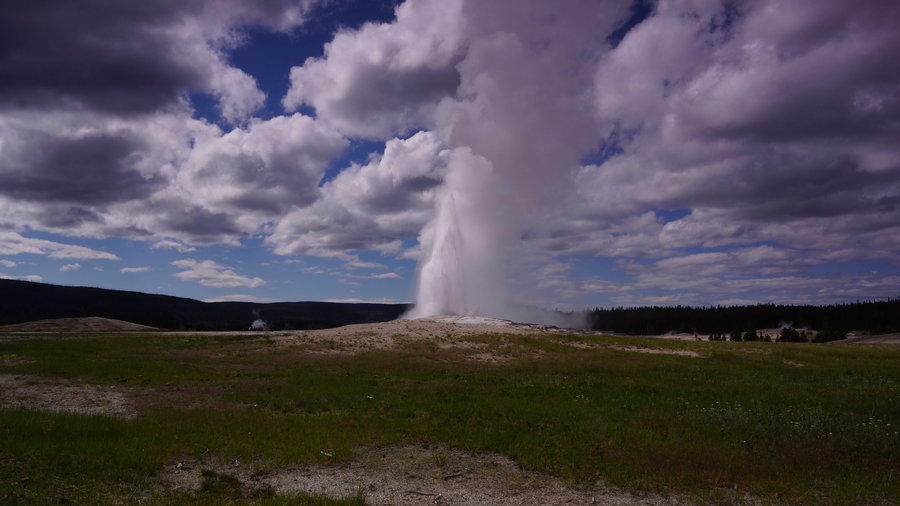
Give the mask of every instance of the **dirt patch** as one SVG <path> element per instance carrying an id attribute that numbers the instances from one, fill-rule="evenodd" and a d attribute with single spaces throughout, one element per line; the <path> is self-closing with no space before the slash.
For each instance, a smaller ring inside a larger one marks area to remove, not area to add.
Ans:
<path id="1" fill-rule="evenodd" d="M 62 380 L 32 375 L 0 374 L 0 407 L 17 407 L 88 414 L 97 414 L 129 418 L 136 417 L 136 412 L 124 393 L 115 387 L 85 384 L 81 385 L 72 384 Z"/>
<path id="2" fill-rule="evenodd" d="M 588 343 L 580 341 L 554 341 L 560 344 L 578 349 L 588 349 L 593 350 L 606 348 L 621 351 L 654 354 L 661 354 L 683 356 L 698 358 L 706 358 L 705 356 L 691 350 L 684 350 L 652 347 L 640 345 L 638 346 L 610 344 L 602 344 Z"/>
<path id="3" fill-rule="evenodd" d="M 86 317 L 82 318 L 70 318 L 50 319 L 0 326 L 0 332 L 77 332 L 110 331 L 138 331 L 159 330 L 155 328 L 120 320 L 97 317 Z"/>
<path id="4" fill-rule="evenodd" d="M 668 333 L 660 334 L 634 335 L 632 337 L 650 338 L 688 341 L 698 341 L 709 340 L 709 334 L 679 333 L 670 332 Z M 622 334 L 613 332 L 609 332 L 606 334 L 622 336 L 632 336 L 629 334 Z"/>
<path id="5" fill-rule="evenodd" d="M 422 505 L 433 504 L 478 505 L 487 504 L 500 505 L 587 504 L 649 505 L 670 504 L 664 497 L 653 495 L 636 495 L 606 487 L 601 482 L 585 488 L 574 487 L 554 477 L 521 469 L 510 459 L 498 454 L 477 454 L 431 446 L 403 446 L 360 449 L 352 462 L 340 465 L 314 465 L 263 472 L 240 461 L 223 462 L 204 458 L 175 462 L 165 467 L 160 474 L 169 488 L 184 490 L 199 490 L 205 479 L 214 474 L 231 476 L 237 479 L 244 490 L 269 489 L 279 493 L 303 492 L 337 498 L 362 495 L 368 503 L 382 505 Z"/>
<path id="6" fill-rule="evenodd" d="M 684 356 L 698 358 L 705 358 L 705 356 L 691 350 L 683 350 L 659 348 L 652 347 L 638 346 L 614 345 L 607 345 L 606 347 L 617 350 L 622 351 L 653 354 L 660 354 Z"/>

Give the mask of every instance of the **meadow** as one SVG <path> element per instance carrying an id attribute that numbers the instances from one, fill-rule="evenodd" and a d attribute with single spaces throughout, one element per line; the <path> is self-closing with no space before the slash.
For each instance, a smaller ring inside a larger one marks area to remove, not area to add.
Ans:
<path id="1" fill-rule="evenodd" d="M 446 468 L 450 452 L 506 456 L 520 469 L 561 482 L 576 491 L 604 487 L 660 502 L 708 504 L 900 504 L 900 349 L 895 346 L 701 342 L 591 335 L 490 333 L 451 337 L 436 335 L 404 336 L 399 347 L 345 350 L 300 333 L 289 341 L 274 334 L 183 334 L 159 332 L 0 336 L 0 377 L 17 378 L 17 388 L 90 388 L 124 397 L 129 411 L 123 415 L 62 412 L 10 401 L 14 393 L 7 380 L 0 412 L 0 503 L 204 504 L 215 503 L 293 504 L 366 504 L 364 490 L 339 497 L 301 491 L 285 492 L 247 480 L 297 468 L 338 468 L 366 459 L 374 449 L 385 449 L 385 458 L 365 465 L 391 467 L 389 448 L 422 448 L 430 451 L 430 465 Z M 201 480 L 195 487 L 174 487 L 166 474 L 189 463 Z M 247 472 L 228 473 L 221 463 L 241 463 Z"/>

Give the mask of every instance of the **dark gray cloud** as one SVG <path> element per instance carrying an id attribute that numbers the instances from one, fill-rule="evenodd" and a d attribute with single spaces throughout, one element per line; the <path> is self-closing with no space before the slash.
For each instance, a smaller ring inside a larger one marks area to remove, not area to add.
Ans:
<path id="1" fill-rule="evenodd" d="M 162 214 L 157 218 L 160 232 L 167 232 L 174 236 L 186 236 L 191 242 L 199 244 L 208 244 L 234 241 L 235 237 L 242 235 L 243 231 L 234 221 L 233 217 L 223 213 L 215 213 L 197 206 L 190 206 L 180 202 L 157 203 L 158 211 Z"/>
<path id="2" fill-rule="evenodd" d="M 40 0 L 5 4 L 0 11 L 0 210 L 12 228 L 24 225 L 65 234 L 146 238 L 167 235 L 198 243 L 223 242 L 232 244 L 292 203 L 312 201 L 319 176 L 344 146 L 340 136 L 317 127 L 310 118 L 276 118 L 270 122 L 253 122 L 263 134 L 245 139 L 239 127 L 228 137 L 217 127 L 195 119 L 186 98 L 188 92 L 212 93 L 225 120 L 242 123 L 265 99 L 252 77 L 229 65 L 227 51 L 244 42 L 244 29 L 251 27 L 288 31 L 300 25 L 315 0 L 183 0 L 53 2 Z M 195 146 L 214 146 L 205 153 L 195 153 Z M 280 127 L 299 124 L 307 130 Z"/>
<path id="3" fill-rule="evenodd" d="M 77 207 L 45 205 L 41 207 L 41 211 L 37 213 L 35 217 L 41 225 L 54 229 L 77 229 L 87 224 L 95 224 L 102 223 L 102 217 L 92 210 L 82 207 Z"/>
<path id="4" fill-rule="evenodd" d="M 19 169 L 0 172 L 0 194 L 19 200 L 54 203 L 67 203 L 89 205 L 102 205 L 146 197 L 164 183 L 159 176 L 145 177 L 132 166 L 134 159 L 140 157 L 146 146 L 137 138 L 121 135 L 91 135 L 78 139 L 52 138 L 28 146 L 35 150 L 27 158 L 18 161 Z M 90 215 L 81 211 L 82 217 Z"/>
<path id="5" fill-rule="evenodd" d="M 260 2 L 189 0 L 150 0 L 137 2 L 109 0 L 87 0 L 75 2 L 37 0 L 5 3 L 0 16 L 0 108 L 11 109 L 79 108 L 121 114 L 152 112 L 177 103 L 186 91 L 212 91 L 217 85 L 207 69 L 217 59 L 216 48 L 233 42 L 231 29 L 237 25 L 263 25 L 275 28 L 287 28 L 299 21 L 309 2 L 270 1 Z"/>
<path id="6" fill-rule="evenodd" d="M 187 10 L 196 10 L 200 3 L 167 1 L 125 2 L 94 0 L 79 2 L 61 2 L 50 0 L 6 3 L 0 18 L 0 107 L 21 109 L 66 107 L 74 105 L 120 113 L 149 112 L 177 101 L 182 90 L 200 88 L 206 78 L 187 61 L 178 61 L 177 54 L 165 29 Z"/>

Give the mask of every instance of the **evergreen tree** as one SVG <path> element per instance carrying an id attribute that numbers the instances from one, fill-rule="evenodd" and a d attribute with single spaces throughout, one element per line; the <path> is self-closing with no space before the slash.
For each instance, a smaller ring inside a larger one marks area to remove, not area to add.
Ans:
<path id="1" fill-rule="evenodd" d="M 792 327 L 788 327 L 781 330 L 778 340 L 780 342 L 806 342 L 805 337 L 801 339 L 801 335 Z"/>

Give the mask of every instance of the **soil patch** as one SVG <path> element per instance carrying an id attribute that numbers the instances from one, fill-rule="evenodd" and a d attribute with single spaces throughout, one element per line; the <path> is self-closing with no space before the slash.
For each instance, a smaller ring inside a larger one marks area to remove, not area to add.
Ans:
<path id="1" fill-rule="evenodd" d="M 651 347 L 643 345 L 627 345 L 587 343 L 579 341 L 574 341 L 562 342 L 556 341 L 560 344 L 579 349 L 588 349 L 592 350 L 599 349 L 612 349 L 620 351 L 654 354 L 677 355 L 698 358 L 706 358 L 706 356 L 690 350 L 672 349 Z"/>
<path id="2" fill-rule="evenodd" d="M 129 418 L 136 417 L 136 412 L 124 393 L 115 387 L 85 384 L 79 385 L 52 378 L 32 375 L 0 374 L 0 407 L 17 407 L 88 414 L 98 414 Z"/>
<path id="3" fill-rule="evenodd" d="M 205 480 L 213 476 L 229 476 L 237 479 L 242 489 L 249 491 L 266 489 L 281 493 L 303 492 L 337 498 L 362 495 L 369 504 L 386 505 L 425 505 L 432 504 L 477 505 L 490 504 L 499 505 L 591 504 L 646 505 L 671 504 L 664 497 L 655 495 L 636 495 L 610 488 L 599 482 L 590 487 L 578 488 L 553 477 L 521 469 L 507 457 L 497 454 L 477 454 L 432 446 L 398 446 L 360 449 L 353 461 L 339 465 L 313 465 L 262 472 L 249 463 L 217 461 L 211 458 L 173 462 L 162 470 L 161 477 L 168 487 L 181 490 L 199 490 Z"/>
<path id="4" fill-rule="evenodd" d="M 635 352 L 640 353 L 674 355 L 698 358 L 705 358 L 705 356 L 691 350 L 686 350 L 670 349 L 640 346 L 608 345 L 609 348 L 621 351 Z"/>

